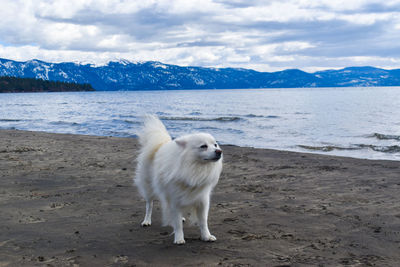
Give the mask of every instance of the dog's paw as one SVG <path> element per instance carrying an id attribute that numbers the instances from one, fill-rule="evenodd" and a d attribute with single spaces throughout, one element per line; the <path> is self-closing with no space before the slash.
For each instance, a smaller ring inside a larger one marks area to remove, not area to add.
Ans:
<path id="1" fill-rule="evenodd" d="M 217 240 L 215 236 L 210 234 L 211 235 L 206 236 L 202 236 L 201 239 L 202 240 L 208 242 L 213 242 Z"/>
<path id="2" fill-rule="evenodd" d="M 174 244 L 181 245 L 185 244 L 185 240 L 183 239 L 178 239 L 180 240 L 176 240 L 175 239 Z"/>
<path id="3" fill-rule="evenodd" d="M 146 227 L 151 226 L 151 221 L 148 221 L 146 220 L 142 222 L 141 225 L 142 227 Z"/>

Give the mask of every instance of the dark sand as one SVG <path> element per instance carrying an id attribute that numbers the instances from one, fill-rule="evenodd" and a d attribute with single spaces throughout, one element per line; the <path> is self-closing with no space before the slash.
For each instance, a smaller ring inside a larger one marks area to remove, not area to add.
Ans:
<path id="1" fill-rule="evenodd" d="M 400 162 L 376 161 L 228 146 L 223 147 L 225 155 L 224 171 L 212 197 L 209 222 L 210 230 L 219 239 L 213 243 L 206 243 L 199 240 L 199 233 L 196 227 L 185 225 L 186 246 L 177 246 L 172 244 L 171 228 L 161 227 L 159 203 L 156 203 L 152 226 L 148 228 L 139 227 L 144 215 L 144 203 L 131 183 L 135 167 L 134 162 L 138 147 L 135 139 L 52 134 L 32 132 L 1 130 L 0 135 L 0 266 L 140 266 L 148 264 L 158 266 L 180 265 L 233 266 L 247 265 L 260 266 L 400 266 Z"/>

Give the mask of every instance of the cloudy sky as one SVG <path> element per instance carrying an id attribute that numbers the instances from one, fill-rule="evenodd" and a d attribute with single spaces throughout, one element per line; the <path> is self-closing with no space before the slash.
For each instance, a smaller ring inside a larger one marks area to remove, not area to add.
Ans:
<path id="1" fill-rule="evenodd" d="M 400 68 L 400 1 L 341 0 L 272 0 L 268 1 L 248 0 L 110 0 L 61 0 L 57 1 L 35 0 L 0 0 L 0 57 L 21 61 L 36 59 L 52 62 L 71 61 L 98 64 L 104 64 L 111 60 L 126 59 L 132 61 L 144 61 L 153 60 L 171 64 L 213 67 L 233 67 L 250 68 L 262 71 L 275 71 L 290 68 L 298 68 L 309 72 L 325 69 L 370 65 L 389 69 Z"/>

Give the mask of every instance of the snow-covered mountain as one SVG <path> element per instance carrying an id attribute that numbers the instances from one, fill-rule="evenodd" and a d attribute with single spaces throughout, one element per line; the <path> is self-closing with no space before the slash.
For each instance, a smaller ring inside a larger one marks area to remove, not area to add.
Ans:
<path id="1" fill-rule="evenodd" d="M 89 83 L 97 90 L 157 90 L 180 89 L 219 89 L 252 88 L 282 88 L 305 87 L 334 87 L 357 86 L 400 86 L 400 69 L 388 70 L 370 67 L 351 67 L 339 70 L 329 70 L 309 73 L 296 69 L 292 69 L 276 72 L 259 72 L 247 69 L 226 68 L 183 67 L 174 65 L 170 65 L 152 61 L 135 63 L 124 60 L 109 63 L 103 66 L 96 66 L 88 64 L 66 63 L 49 63 L 37 60 L 31 60 L 24 63 L 6 59 L 0 59 L 0 76 L 7 76 L 37 78 L 48 80 L 82 83 Z"/>

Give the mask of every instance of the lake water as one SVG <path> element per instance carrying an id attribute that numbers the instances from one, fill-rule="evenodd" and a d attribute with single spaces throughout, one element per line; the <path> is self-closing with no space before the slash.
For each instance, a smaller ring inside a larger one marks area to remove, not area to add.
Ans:
<path id="1" fill-rule="evenodd" d="M 400 160 L 400 87 L 376 87 L 374 88 L 320 88 L 272 89 L 156 91 L 104 92 L 51 93 L 0 94 L 0 129 L 13 129 L 108 136 L 134 137 L 140 127 L 143 115 L 147 113 L 157 114 L 163 121 L 173 136 L 202 131 L 212 133 L 220 143 L 263 148 L 330 154 L 363 158 Z"/>

